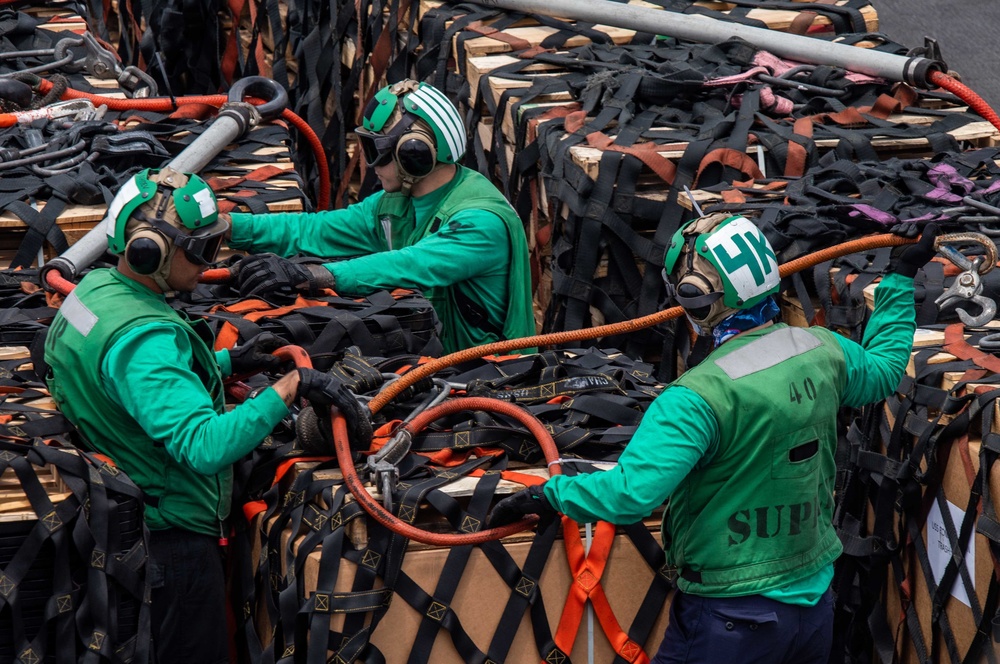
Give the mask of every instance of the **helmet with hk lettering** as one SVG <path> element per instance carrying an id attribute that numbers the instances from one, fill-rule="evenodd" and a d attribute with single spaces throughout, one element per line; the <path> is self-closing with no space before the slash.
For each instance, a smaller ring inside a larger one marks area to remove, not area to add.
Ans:
<path id="1" fill-rule="evenodd" d="M 768 240 L 757 226 L 746 217 L 727 213 L 713 213 L 691 221 L 676 231 L 666 252 L 664 274 L 668 296 L 682 306 L 690 319 L 702 328 L 710 329 L 736 311 L 752 307 L 779 290 L 780 278 L 775 254 Z"/>

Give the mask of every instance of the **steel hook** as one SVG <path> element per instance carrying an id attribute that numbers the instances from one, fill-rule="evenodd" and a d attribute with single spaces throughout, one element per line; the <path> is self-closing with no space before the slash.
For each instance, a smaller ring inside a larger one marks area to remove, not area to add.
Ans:
<path id="1" fill-rule="evenodd" d="M 962 232 L 938 236 L 935 240 L 935 248 L 963 271 L 956 276 L 953 284 L 934 301 L 941 309 L 954 305 L 959 318 L 967 327 L 980 327 L 993 318 L 997 310 L 997 304 L 992 300 L 982 295 L 983 285 L 980 276 L 989 272 L 996 266 L 997 256 L 996 246 L 990 238 L 980 233 Z M 972 243 L 981 245 L 986 253 L 973 257 L 967 257 L 951 245 Z M 979 314 L 973 316 L 961 305 L 960 301 L 971 302 L 981 307 Z"/>

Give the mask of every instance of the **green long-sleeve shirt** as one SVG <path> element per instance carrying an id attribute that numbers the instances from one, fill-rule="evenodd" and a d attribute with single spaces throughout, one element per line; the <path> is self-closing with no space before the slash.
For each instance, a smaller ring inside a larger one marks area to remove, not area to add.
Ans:
<path id="1" fill-rule="evenodd" d="M 138 327 L 122 336 L 109 350 L 101 367 L 103 386 L 110 397 L 118 402 L 154 440 L 162 441 L 168 454 L 203 475 L 215 475 L 254 449 L 288 413 L 287 407 L 274 389 L 267 389 L 251 401 L 222 414 L 217 412 L 202 382 L 190 367 L 189 359 L 193 354 L 188 337 L 172 325 L 153 323 Z M 229 364 L 228 351 L 220 351 L 221 367 L 228 374 Z"/>
<path id="2" fill-rule="evenodd" d="M 393 229 L 381 221 L 377 212 L 384 192 L 378 192 L 344 209 L 312 213 L 232 214 L 231 244 L 234 248 L 254 252 L 270 252 L 287 257 L 299 253 L 327 258 L 348 259 L 324 264 L 336 279 L 336 290 L 343 295 L 366 295 L 376 290 L 398 287 L 422 290 L 434 305 L 446 328 L 441 334 L 446 353 L 494 341 L 499 337 L 466 322 L 447 298 L 447 288 L 460 283 L 463 292 L 481 307 L 494 327 L 505 328 L 510 297 L 511 243 L 506 222 L 492 212 L 471 208 L 458 211 L 438 230 L 412 241 L 412 229 Z M 451 183 L 423 196 L 412 198 L 416 229 L 424 227 L 433 217 L 453 188 Z M 534 334 L 528 305 L 528 321 L 517 329 L 517 336 Z"/>
<path id="3" fill-rule="evenodd" d="M 650 407 L 615 467 L 604 472 L 573 477 L 555 476 L 545 484 L 545 495 L 556 509 L 580 522 L 607 521 L 614 523 L 632 523 L 647 516 L 663 503 L 693 468 L 710 462 L 719 442 L 718 418 L 726 415 L 714 413 L 700 396 L 685 387 L 668 386 Z M 842 406 L 857 407 L 885 398 L 896 387 L 909 359 L 915 325 L 912 279 L 890 273 L 875 290 L 875 307 L 860 344 L 845 338 L 837 338 L 845 358 L 847 376 Z M 813 603 L 828 585 L 833 572 L 830 568 L 790 589 L 765 594 L 781 601 Z"/>

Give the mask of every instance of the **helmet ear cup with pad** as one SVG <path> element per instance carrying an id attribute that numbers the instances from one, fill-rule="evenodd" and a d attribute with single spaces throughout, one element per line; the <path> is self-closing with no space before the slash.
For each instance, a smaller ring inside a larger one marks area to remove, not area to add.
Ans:
<path id="1" fill-rule="evenodd" d="M 437 162 L 437 152 L 433 135 L 414 125 L 412 129 L 401 136 L 394 150 L 394 157 L 401 176 L 416 179 L 425 177 L 432 172 Z"/>
<path id="2" fill-rule="evenodd" d="M 160 271 L 164 266 L 170 254 L 171 243 L 161 232 L 147 225 L 135 232 L 127 242 L 124 254 L 127 263 L 132 270 L 141 275 L 151 275 Z"/>

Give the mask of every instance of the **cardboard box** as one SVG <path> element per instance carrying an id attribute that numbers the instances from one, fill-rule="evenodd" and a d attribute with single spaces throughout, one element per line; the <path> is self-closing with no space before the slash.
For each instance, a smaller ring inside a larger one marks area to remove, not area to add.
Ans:
<path id="1" fill-rule="evenodd" d="M 497 573 L 480 548 L 472 551 L 450 608 L 455 612 L 467 634 L 482 651 L 488 648 L 512 591 Z M 633 621 L 650 586 L 654 574 L 624 534 L 615 537 L 602 581 L 604 591 L 619 623 L 626 632 Z M 388 662 L 406 662 L 424 616 L 395 593 L 388 609 L 372 635 L 371 641 L 385 656 Z M 553 634 L 556 630 L 572 581 L 563 543 L 560 538 L 554 543 L 539 581 L 539 588 Z M 405 555 L 402 570 L 429 595 L 433 593 L 450 550 L 413 544 Z M 530 662 L 539 660 L 529 613 L 525 611 L 505 662 Z M 449 631 L 440 628 L 427 660 L 440 664 L 460 664 L 464 661 L 454 646 Z M 593 662 L 610 662 L 616 657 L 595 616 L 593 638 Z M 650 656 L 656 651 L 667 625 L 669 600 L 662 607 L 644 649 Z M 316 590 L 321 556 L 318 549 L 308 555 L 304 568 L 304 583 L 309 596 Z M 570 657 L 574 661 L 588 661 L 589 637 L 585 613 Z M 350 592 L 357 567 L 342 557 L 335 592 Z M 531 545 L 530 538 L 512 538 L 503 545 L 518 565 L 522 565 Z M 344 623 L 343 615 L 331 614 L 331 630 L 340 632 Z M 270 634 L 267 627 L 257 633 Z"/>
<path id="2" fill-rule="evenodd" d="M 907 549 L 903 562 L 910 595 L 909 601 L 901 595 L 899 585 L 901 580 L 893 578 L 890 572 L 886 605 L 889 625 L 899 636 L 896 641 L 897 661 L 908 664 L 919 662 L 913 636 L 908 629 L 902 609 L 911 602 L 917 616 L 925 648 L 934 655 L 931 661 L 943 663 L 952 662 L 942 632 L 946 622 L 954 638 L 962 662 L 975 637 L 977 626 L 972 606 L 977 603 L 981 613 L 991 584 L 997 582 L 988 539 L 983 535 L 973 532 L 963 560 L 974 585 L 974 592 L 969 593 L 961 576 L 957 577 L 944 603 L 943 616 L 932 629 L 932 599 L 925 573 L 912 549 Z M 928 555 L 933 581 L 937 585 L 953 552 L 953 543 L 948 536 L 939 498 L 943 498 L 956 532 L 960 529 L 969 502 L 971 483 L 979 472 L 981 443 L 975 423 L 969 433 L 969 439 L 961 438 L 941 447 L 939 462 L 943 464 L 943 481 L 921 530 L 921 541 Z M 1000 469 L 995 465 L 989 478 L 991 498 L 996 505 L 1000 499 Z M 1000 405 L 994 402 L 995 417 L 1000 417 Z M 988 662 L 985 656 L 974 662 Z"/>
<path id="3" fill-rule="evenodd" d="M 449 605 L 476 646 L 486 652 L 512 591 L 478 547 L 471 552 L 454 597 Z M 619 623 L 627 633 L 655 576 L 626 534 L 616 534 L 601 582 L 609 603 Z M 381 650 L 389 662 L 406 661 L 424 616 L 396 594 L 372 635 L 371 642 Z M 539 582 L 539 589 L 547 614 L 551 631 L 555 634 L 572 581 L 563 541 L 560 536 L 552 546 Z M 433 595 L 450 549 L 411 542 L 403 559 L 402 571 L 427 593 Z M 529 613 L 525 611 L 505 662 L 527 662 L 539 660 Z M 317 590 L 322 554 L 321 547 L 316 547 L 306 558 L 298 579 L 305 591 L 298 603 L 303 604 Z M 428 661 L 445 664 L 463 662 L 447 630 L 440 629 Z M 506 538 L 502 543 L 514 561 L 522 566 L 530 548 L 534 534 L 526 533 Z M 593 623 L 593 662 L 608 662 L 614 659 L 612 648 L 595 616 Z M 669 600 L 662 605 L 644 648 L 649 655 L 653 654 L 661 641 L 668 619 Z M 351 592 L 357 571 L 355 563 L 341 556 L 334 593 Z M 573 661 L 588 661 L 589 638 L 586 612 L 570 655 Z M 266 644 L 272 640 L 272 627 L 262 597 L 258 596 L 258 605 L 254 610 L 257 633 Z M 281 534 L 281 575 L 287 577 L 289 542 L 294 536 L 287 527 Z M 344 615 L 333 613 L 330 617 L 330 630 L 338 632 L 343 629 Z M 297 532 L 290 549 L 295 556 L 307 530 Z M 292 644 L 293 634 L 285 634 L 285 642 L 277 644 L 277 649 L 284 653 Z M 658 538 L 659 521 L 653 518 L 646 524 L 652 536 Z M 253 542 L 252 563 L 255 570 L 260 553 L 257 537 Z M 459 494 L 466 493 L 461 483 L 474 482 L 473 478 L 463 478 L 453 490 Z M 366 543 L 353 534 L 348 538 L 360 551 Z M 365 517 L 358 517 L 349 524 L 354 530 L 364 526 Z M 307 468 L 309 464 L 302 464 L 291 470 L 290 476 Z M 253 529 L 262 528 L 263 516 L 258 514 Z M 382 579 L 376 579 L 375 588 L 381 587 Z M 370 614 L 364 624 L 370 624 Z M 264 528 L 271 528 L 272 520 Z"/>

